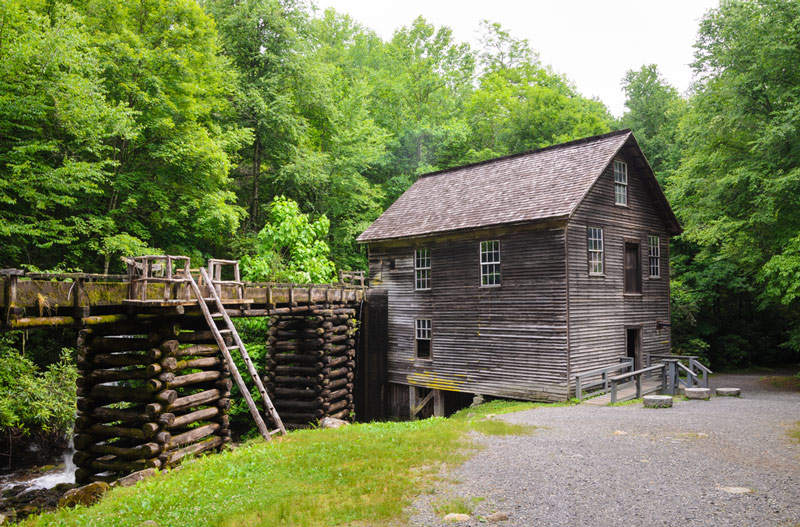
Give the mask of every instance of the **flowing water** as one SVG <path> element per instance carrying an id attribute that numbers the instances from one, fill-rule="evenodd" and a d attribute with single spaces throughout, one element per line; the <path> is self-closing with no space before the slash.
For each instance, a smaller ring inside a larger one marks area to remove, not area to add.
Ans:
<path id="1" fill-rule="evenodd" d="M 10 474 L 0 483 L 0 487 L 7 488 L 17 485 L 24 485 L 28 490 L 45 489 L 49 489 L 63 483 L 74 483 L 75 473 L 76 468 L 73 462 L 73 454 L 75 453 L 72 435 L 70 434 L 68 442 L 68 446 L 63 456 L 63 468 L 51 470 L 40 476 L 30 479 L 26 478 L 22 479 L 17 479 L 14 474 Z"/>

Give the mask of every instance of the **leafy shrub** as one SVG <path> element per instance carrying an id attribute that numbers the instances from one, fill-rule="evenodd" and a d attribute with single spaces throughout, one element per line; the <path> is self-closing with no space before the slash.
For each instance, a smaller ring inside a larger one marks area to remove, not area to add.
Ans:
<path id="1" fill-rule="evenodd" d="M 257 370 L 262 374 L 266 371 L 266 361 L 268 353 L 268 318 L 241 318 L 235 320 L 236 327 L 251 359 Z M 245 437 L 258 435 L 258 433 L 248 407 L 236 384 L 234 384 L 231 391 L 231 406 L 229 413 L 232 427 L 240 434 Z M 263 401 L 254 384 L 250 380 L 246 367 L 240 353 L 233 351 L 232 356 L 247 385 L 251 387 L 251 395 L 257 407 L 263 412 Z"/>
<path id="2" fill-rule="evenodd" d="M 335 266 L 329 258 L 330 249 L 326 242 L 330 226 L 330 222 L 324 214 L 312 222 L 307 215 L 301 212 L 297 203 L 280 195 L 274 199 L 270 206 L 270 222 L 258 233 L 255 243 L 256 255 L 245 255 L 242 259 L 245 279 L 253 281 L 283 281 L 303 283 L 322 283 L 331 281 L 335 274 Z"/>
<path id="3" fill-rule="evenodd" d="M 60 359 L 42 371 L 26 356 L 13 349 L 5 342 L 0 344 L 0 427 L 12 444 L 21 440 L 36 446 L 40 451 L 47 453 L 73 426 L 76 401 L 75 382 L 79 374 L 72 358 L 72 351 L 66 348 L 62 350 Z"/>

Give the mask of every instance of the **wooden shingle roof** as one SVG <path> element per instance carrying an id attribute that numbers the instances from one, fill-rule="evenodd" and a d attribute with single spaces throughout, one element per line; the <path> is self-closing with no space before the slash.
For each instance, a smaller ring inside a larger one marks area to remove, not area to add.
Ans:
<path id="1" fill-rule="evenodd" d="M 637 152 L 653 183 L 661 205 L 666 207 L 668 221 L 674 217 L 629 129 L 582 139 L 531 151 L 423 175 L 368 228 L 358 238 L 359 243 L 422 236 L 501 225 L 533 222 L 551 219 L 568 218 L 584 198 L 591 187 L 614 157 L 627 142 Z M 675 229 L 681 229 L 674 220 Z"/>

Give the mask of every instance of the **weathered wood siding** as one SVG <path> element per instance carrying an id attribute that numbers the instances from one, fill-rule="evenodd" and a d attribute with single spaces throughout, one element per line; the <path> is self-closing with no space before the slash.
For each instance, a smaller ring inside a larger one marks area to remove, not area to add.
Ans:
<path id="1" fill-rule="evenodd" d="M 435 238 L 402 245 L 370 244 L 371 288 L 385 288 L 388 292 L 388 373 L 390 382 L 447 390 L 535 400 L 557 400 L 566 398 L 568 382 L 567 343 L 566 274 L 564 235 L 566 226 L 562 223 L 540 228 L 506 229 L 504 234 L 486 232 L 453 239 Z M 500 239 L 502 283 L 501 287 L 480 287 L 479 242 L 491 239 Z M 432 281 L 430 291 L 414 291 L 413 255 L 416 247 L 430 248 Z M 414 359 L 414 325 L 417 318 L 429 318 L 432 322 L 432 360 Z"/>
<path id="2" fill-rule="evenodd" d="M 577 209 L 568 225 L 569 302 L 570 382 L 574 388 L 574 374 L 619 362 L 617 358 L 626 356 L 626 327 L 640 326 L 642 330 L 642 353 L 669 353 L 670 327 L 657 330 L 657 321 L 669 322 L 669 241 L 666 224 L 654 205 L 654 196 L 642 180 L 642 167 L 637 165 L 638 161 L 623 154 L 616 158 L 628 162 L 628 207 L 615 205 L 613 161 Z M 639 242 L 641 254 L 642 295 L 624 295 L 623 270 L 624 245 L 626 239 Z M 603 227 L 605 251 L 604 256 L 605 276 L 589 276 L 587 227 Z M 648 235 L 659 235 L 661 251 L 661 278 L 649 278 L 648 255 Z"/>

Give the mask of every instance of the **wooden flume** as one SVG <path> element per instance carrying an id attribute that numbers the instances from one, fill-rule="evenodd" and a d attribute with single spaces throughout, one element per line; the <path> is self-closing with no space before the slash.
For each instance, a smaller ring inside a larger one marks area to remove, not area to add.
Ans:
<path id="1" fill-rule="evenodd" d="M 169 468 L 189 456 L 224 447 L 230 440 L 229 410 L 232 384 L 240 377 L 230 353 L 244 351 L 243 358 L 251 377 L 264 398 L 264 419 L 254 404 L 249 405 L 264 423 L 265 438 L 284 431 L 278 411 L 285 412 L 293 429 L 325 416 L 352 418 L 357 305 L 363 298 L 364 288 L 345 285 L 246 284 L 240 281 L 237 261 L 210 261 L 209 269 L 192 270 L 186 257 L 148 256 L 130 260 L 128 276 L 72 275 L 30 275 L 12 270 L 0 274 L 2 285 L 0 330 L 61 326 L 78 327 L 78 413 L 75 426 L 76 480 L 81 483 L 95 480 L 112 481 L 127 473 L 145 468 Z M 269 355 L 263 364 L 253 365 L 233 325 L 230 317 L 263 317 L 270 316 Z M 221 279 L 224 265 L 234 269 L 234 280 Z M 242 394 L 250 395 L 245 385 Z"/>

